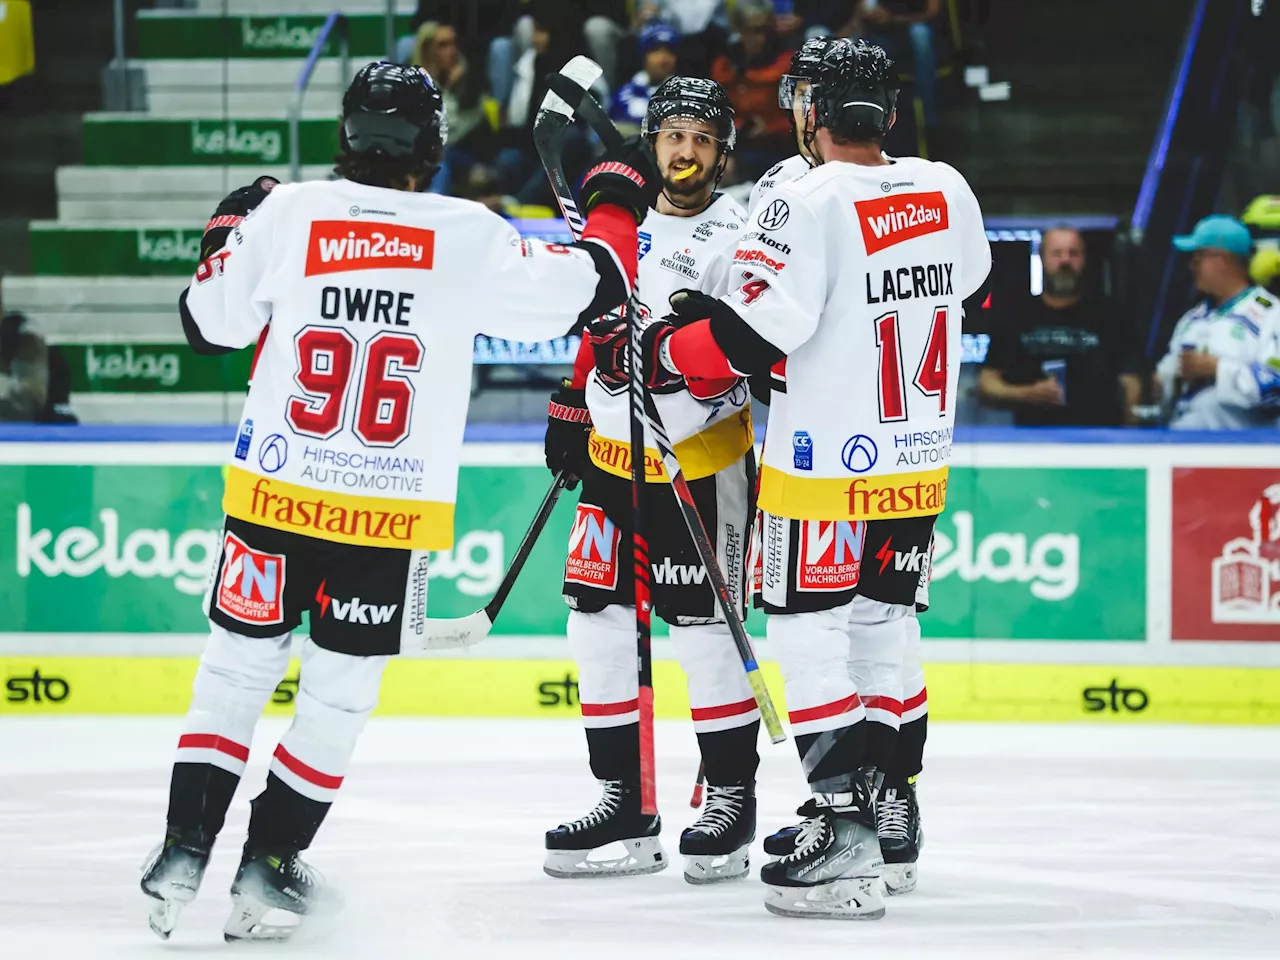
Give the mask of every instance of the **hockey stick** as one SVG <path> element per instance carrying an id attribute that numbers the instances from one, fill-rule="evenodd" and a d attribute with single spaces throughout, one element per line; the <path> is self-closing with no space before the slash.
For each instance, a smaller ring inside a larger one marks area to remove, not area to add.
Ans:
<path id="1" fill-rule="evenodd" d="M 630 352 L 633 428 L 635 433 L 637 419 L 647 418 L 681 512 L 725 617 L 771 742 L 778 743 L 786 739 L 774 705 L 763 679 L 749 638 L 733 601 L 710 539 L 652 397 L 637 380 L 639 329 L 633 324 L 631 329 Z M 577 112 L 609 149 L 621 144 L 622 137 L 603 110 L 586 89 L 578 86 L 572 78 L 563 72 L 548 78 L 549 88 L 564 103 L 576 103 Z M 634 400 L 637 393 L 642 397 L 643 411 L 637 411 Z"/>
<path id="2" fill-rule="evenodd" d="M 411 649 L 427 650 L 459 648 L 474 645 L 487 636 L 566 485 L 569 475 L 563 471 L 556 475 L 516 552 L 492 600 L 481 610 L 462 618 L 426 618 L 424 632 L 420 642 Z"/>
<path id="3" fill-rule="evenodd" d="M 695 809 L 700 807 L 703 800 L 705 777 L 705 764 L 700 764 L 693 792 L 690 801 L 690 806 Z"/>
<path id="4" fill-rule="evenodd" d="M 632 288 L 626 307 L 631 340 L 632 367 L 630 396 L 631 420 L 633 577 L 637 650 L 639 763 L 642 814 L 657 815 L 655 755 L 654 751 L 650 580 L 651 572 L 645 531 L 644 458 L 643 382 L 637 365 L 639 361 L 637 311 L 638 291 Z M 576 239 L 581 239 L 584 224 L 564 174 L 562 152 L 563 132 L 576 113 L 574 103 L 589 96 L 585 92 L 602 73 L 601 68 L 587 57 L 577 56 L 552 79 L 564 78 L 568 101 L 551 86 L 533 124 L 535 145 L 567 223 Z"/>

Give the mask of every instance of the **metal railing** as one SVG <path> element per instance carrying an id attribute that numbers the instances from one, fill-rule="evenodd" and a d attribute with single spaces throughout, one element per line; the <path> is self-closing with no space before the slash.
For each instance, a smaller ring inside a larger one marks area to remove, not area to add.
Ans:
<path id="1" fill-rule="evenodd" d="M 301 181 L 301 162 L 300 125 L 304 96 L 322 52 L 328 45 L 331 34 L 337 32 L 339 47 L 339 65 L 340 87 L 346 84 L 349 71 L 350 51 L 348 23 L 346 16 L 338 10 L 328 14 L 295 82 L 288 115 L 289 127 L 289 141 L 290 181 L 295 182 Z"/>

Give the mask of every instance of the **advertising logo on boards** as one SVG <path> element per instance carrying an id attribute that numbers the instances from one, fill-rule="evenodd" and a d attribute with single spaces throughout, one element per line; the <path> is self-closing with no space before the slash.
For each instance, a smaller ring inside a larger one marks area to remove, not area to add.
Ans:
<path id="1" fill-rule="evenodd" d="M 1280 641 L 1280 469 L 1198 468 L 1175 468 L 1173 472 L 1173 527 L 1171 628 L 1173 640 Z"/>

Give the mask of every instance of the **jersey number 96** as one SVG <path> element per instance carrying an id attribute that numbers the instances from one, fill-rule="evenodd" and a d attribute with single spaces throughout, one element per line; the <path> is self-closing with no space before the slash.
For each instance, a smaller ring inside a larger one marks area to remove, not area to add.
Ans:
<path id="1" fill-rule="evenodd" d="M 351 428 L 363 445 L 374 447 L 395 447 L 408 436 L 415 388 L 408 374 L 420 371 L 424 349 L 420 340 L 412 334 L 384 331 L 378 333 L 361 349 L 359 342 L 345 329 L 326 327 L 304 327 L 295 338 L 298 366 L 294 379 L 304 395 L 289 398 L 285 417 L 293 429 L 300 434 L 321 439 L 331 438 L 346 425 L 349 401 L 355 400 Z"/>

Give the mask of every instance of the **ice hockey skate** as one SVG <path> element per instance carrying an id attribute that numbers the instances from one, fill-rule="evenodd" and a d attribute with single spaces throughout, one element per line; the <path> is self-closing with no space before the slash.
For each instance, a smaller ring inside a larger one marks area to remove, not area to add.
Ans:
<path id="1" fill-rule="evenodd" d="M 762 867 L 761 878 L 768 888 L 764 904 L 771 913 L 783 916 L 820 919 L 869 920 L 883 918 L 885 909 L 881 886 L 884 863 L 875 831 L 874 805 L 864 782 L 858 782 L 854 792 L 816 796 L 816 816 L 805 820 L 796 836 L 794 852 Z"/>
<path id="2" fill-rule="evenodd" d="M 694 884 L 707 884 L 743 878 L 749 873 L 749 848 L 755 837 L 756 803 L 754 783 L 724 786 L 708 785 L 703 811 L 699 819 L 681 834 L 679 849 L 685 859 L 684 876 L 687 882 Z"/>
<path id="3" fill-rule="evenodd" d="M 884 880 L 886 892 L 890 895 L 903 895 L 915 889 L 917 881 L 917 863 L 923 837 L 913 777 L 883 784 L 877 805 L 877 830 L 885 863 Z"/>
<path id="4" fill-rule="evenodd" d="M 149 925 L 160 938 L 167 940 L 175 927 L 181 910 L 195 899 L 210 857 L 212 842 L 200 831 L 185 832 L 169 829 L 163 842 L 152 851 L 143 867 L 141 890 L 154 900 L 150 907 Z"/>
<path id="5" fill-rule="evenodd" d="M 224 929 L 224 937 L 229 942 L 245 940 L 267 941 L 287 939 L 298 930 L 303 916 L 336 912 L 342 905 L 341 896 L 326 886 L 319 872 L 301 860 L 296 852 L 257 850 L 244 856 L 231 887 L 233 909 Z"/>
<path id="6" fill-rule="evenodd" d="M 602 781 L 603 795 L 596 807 L 584 816 L 547 832 L 544 871 L 552 877 L 564 878 L 632 876 L 659 872 L 667 867 L 667 859 L 659 838 L 662 823 L 659 816 L 645 816 L 640 809 L 640 787 L 616 780 Z"/>
<path id="7" fill-rule="evenodd" d="M 785 827 L 766 837 L 763 843 L 763 847 L 766 854 L 773 861 L 793 853 L 796 846 L 796 838 L 804 825 L 804 821 L 817 815 L 816 801 L 811 797 L 799 806 L 796 812 L 803 820 L 799 823 Z"/>

